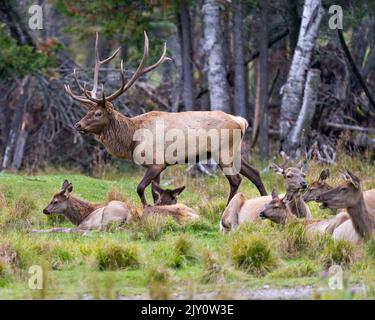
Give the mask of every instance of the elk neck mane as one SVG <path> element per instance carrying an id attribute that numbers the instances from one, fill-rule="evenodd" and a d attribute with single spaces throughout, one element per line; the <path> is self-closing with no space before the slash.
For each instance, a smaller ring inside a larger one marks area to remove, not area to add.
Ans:
<path id="1" fill-rule="evenodd" d="M 68 202 L 68 206 L 64 214 L 73 224 L 78 225 L 89 215 L 95 210 L 100 207 L 102 206 L 98 204 L 93 204 L 89 202 L 82 200 L 72 196 L 71 195 Z"/>
<path id="2" fill-rule="evenodd" d="M 133 135 L 135 131 L 135 127 L 130 118 L 125 116 L 112 108 L 108 124 L 102 133 L 96 135 L 96 139 L 103 144 L 110 153 L 120 158 L 130 160 L 132 159 L 132 153 L 134 146 Z"/>

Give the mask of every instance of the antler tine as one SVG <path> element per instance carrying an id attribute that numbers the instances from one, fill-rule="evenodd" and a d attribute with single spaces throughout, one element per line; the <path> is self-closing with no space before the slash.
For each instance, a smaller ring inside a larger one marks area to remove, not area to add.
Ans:
<path id="1" fill-rule="evenodd" d="M 107 101 L 111 101 L 118 97 L 130 87 L 143 73 L 144 68 L 147 60 L 149 48 L 149 40 L 146 31 L 144 31 L 144 50 L 142 59 L 136 71 L 128 82 L 123 81 L 121 87 L 114 93 L 108 97 L 107 96 Z M 121 72 L 122 74 L 122 69 Z"/>
<path id="2" fill-rule="evenodd" d="M 86 88 L 86 84 L 85 82 L 83 89 L 84 89 L 83 91 L 85 96 L 89 101 L 89 102 L 91 101 L 96 103 L 99 104 L 103 101 L 100 99 L 95 98 L 91 96 L 90 95 L 87 90 Z"/>
<path id="3" fill-rule="evenodd" d="M 97 92 L 99 76 L 99 70 L 100 66 L 109 62 L 116 56 L 119 51 L 120 51 L 121 47 L 120 47 L 113 52 L 109 57 L 103 60 L 100 60 L 99 51 L 99 36 L 98 32 L 96 32 L 95 53 L 95 60 L 94 75 L 93 88 L 91 92 L 91 97 L 94 99 L 98 98 L 97 97 Z"/>
<path id="4" fill-rule="evenodd" d="M 65 84 L 64 87 L 65 90 L 73 99 L 83 103 L 90 103 L 90 100 L 87 99 L 82 96 L 75 95 L 72 91 L 70 87 L 70 86 Z"/>
<path id="5" fill-rule="evenodd" d="M 170 57 L 166 56 L 167 49 L 166 44 L 167 43 L 164 43 L 163 52 L 161 56 L 158 61 L 154 64 L 148 67 L 143 70 L 142 74 L 144 74 L 156 68 L 162 64 L 162 63 L 166 61 L 173 60 Z"/>

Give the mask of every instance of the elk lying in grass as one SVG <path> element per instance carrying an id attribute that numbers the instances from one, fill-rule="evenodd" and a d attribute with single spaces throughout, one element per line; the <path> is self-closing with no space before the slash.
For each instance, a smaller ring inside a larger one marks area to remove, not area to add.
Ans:
<path id="1" fill-rule="evenodd" d="M 152 215 L 169 216 L 173 217 L 177 222 L 182 223 L 188 220 L 195 220 L 199 219 L 199 215 L 195 211 L 189 207 L 183 204 L 177 204 L 177 197 L 185 188 L 185 186 L 172 190 L 168 190 L 162 189 L 154 180 L 152 183 L 152 188 L 154 192 L 157 196 L 156 201 L 154 206 L 147 206 L 143 208 L 142 219 L 146 218 Z"/>
<path id="2" fill-rule="evenodd" d="M 76 83 L 82 92 L 81 96 L 74 94 L 69 85 L 65 85 L 66 92 L 74 99 L 82 103 L 88 110 L 86 116 L 76 123 L 76 129 L 83 133 L 93 133 L 98 141 L 102 143 L 110 153 L 119 158 L 134 161 L 146 168 L 146 173 L 137 187 L 137 192 L 144 207 L 147 203 L 144 194 L 145 188 L 153 181 L 159 182 L 161 172 L 171 165 L 179 163 L 194 163 L 198 160 L 213 157 L 223 171 L 236 166 L 236 173 L 224 172 L 230 184 L 230 193 L 228 199 L 228 204 L 236 192 L 241 182 L 241 174 L 245 176 L 255 184 L 261 195 L 267 195 L 258 171 L 250 166 L 244 158 L 239 159 L 239 165 L 234 165 L 233 161 L 222 158 L 228 155 L 240 156 L 240 146 L 243 135 L 248 125 L 244 118 L 227 114 L 221 111 L 197 111 L 174 113 L 153 111 L 135 117 L 129 118 L 114 109 L 112 101 L 128 90 L 138 78 L 153 70 L 169 59 L 166 55 L 166 46 L 160 59 L 153 65 L 146 67 L 149 45 L 147 34 L 145 33 L 144 51 L 142 59 L 137 69 L 131 78 L 126 82 L 123 68 L 123 64 L 121 60 L 121 73 L 122 85 L 117 91 L 107 97 L 102 89 L 101 98 L 97 97 L 99 67 L 114 58 L 118 50 L 107 59 L 100 60 L 98 53 L 98 35 L 96 41 L 96 60 L 94 74 L 93 88 L 90 92 L 80 84 L 74 71 Z M 173 146 L 174 140 L 164 139 L 161 152 L 156 142 L 156 137 L 163 134 L 157 134 L 157 122 L 163 123 L 163 131 L 164 135 L 175 131 L 179 132 L 181 139 L 178 148 L 184 151 L 171 158 L 168 153 L 169 147 Z M 221 137 L 216 145 L 206 137 L 205 141 L 199 142 L 191 149 L 189 142 L 199 140 L 203 133 L 207 134 L 213 130 Z M 144 144 L 152 150 L 150 158 L 146 162 L 142 160 L 139 152 Z M 146 133 L 151 133 L 154 141 L 150 142 Z M 221 138 L 223 133 L 228 134 L 228 139 Z M 139 134 L 141 139 L 135 139 L 135 134 Z M 239 139 L 234 139 L 237 134 Z M 155 200 L 157 195 L 153 194 Z"/>
<path id="3" fill-rule="evenodd" d="M 158 196 L 157 205 L 145 207 L 141 213 L 131 207 L 125 202 L 114 200 L 106 204 L 95 204 L 82 200 L 71 195 L 74 186 L 65 179 L 61 190 L 54 195 L 49 205 L 42 212 L 47 215 L 52 214 L 62 214 L 77 227 L 73 228 L 56 228 L 44 230 L 33 230 L 33 232 L 83 232 L 91 230 L 106 230 L 111 224 L 115 223 L 119 224 L 128 223 L 136 217 L 145 217 L 156 214 L 167 216 L 171 216 L 176 220 L 181 223 L 189 219 L 194 220 L 199 217 L 194 210 L 182 204 L 177 204 L 177 196 L 183 191 L 184 187 L 179 188 L 172 190 L 164 190 L 154 183 L 153 187 Z"/>
<path id="4" fill-rule="evenodd" d="M 360 242 L 361 240 L 369 238 L 373 233 L 375 229 L 375 210 L 370 210 L 364 199 L 361 183 L 358 177 L 353 174 L 349 170 L 343 174 L 344 182 L 338 186 L 317 196 L 316 200 L 324 206 L 333 209 L 347 208 L 346 209 L 350 217 L 351 218 L 334 231 L 334 238 L 344 237 L 342 236 L 349 233 L 352 238 L 351 241 L 356 242 Z"/>
<path id="5" fill-rule="evenodd" d="M 250 199 L 246 199 L 243 193 L 238 193 L 229 203 L 223 213 L 220 224 L 220 229 L 223 231 L 228 231 L 235 228 L 240 224 L 246 222 L 250 222 L 260 219 L 259 215 L 267 204 L 272 200 L 272 196 L 266 196 Z M 300 191 L 306 189 L 307 185 L 305 181 L 305 174 L 302 162 L 301 164 L 296 167 L 291 167 L 284 169 L 283 166 L 279 166 L 275 164 L 271 164 L 270 167 L 277 173 L 283 176 L 286 189 L 285 199 L 288 199 L 287 204 L 290 210 L 295 216 L 303 218 L 305 217 L 309 218 L 311 215 L 310 210 L 304 202 L 300 193 Z"/>
<path id="6" fill-rule="evenodd" d="M 272 192 L 272 198 L 271 202 L 266 205 L 260 214 L 261 219 L 268 219 L 276 223 L 285 225 L 293 221 L 300 220 L 291 211 L 289 207 L 286 199 L 279 198 L 276 191 L 274 189 Z M 325 234 L 323 233 L 333 234 L 334 230 L 348 219 L 346 212 L 342 212 L 337 215 L 329 219 L 306 219 L 302 220 L 306 227 L 307 232 L 312 233 L 318 233 Z"/>

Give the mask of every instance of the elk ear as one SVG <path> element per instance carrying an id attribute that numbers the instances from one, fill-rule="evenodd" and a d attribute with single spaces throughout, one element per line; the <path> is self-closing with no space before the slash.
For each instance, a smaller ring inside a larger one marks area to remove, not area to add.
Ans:
<path id="1" fill-rule="evenodd" d="M 65 191 L 68 187 L 70 183 L 69 182 L 69 181 L 65 179 L 63 182 L 61 189 Z"/>
<path id="2" fill-rule="evenodd" d="M 325 169 L 321 172 L 318 180 L 321 182 L 322 182 L 328 179 L 330 174 L 328 167 L 327 169 Z"/>
<path id="3" fill-rule="evenodd" d="M 279 199 L 277 191 L 274 187 L 272 190 L 272 200 L 274 200 Z"/>
<path id="4" fill-rule="evenodd" d="M 68 193 L 71 193 L 73 189 L 73 187 L 72 183 L 69 183 L 69 184 L 66 190 Z"/>
<path id="5" fill-rule="evenodd" d="M 283 175 L 284 173 L 284 168 L 281 167 L 274 163 L 270 163 L 269 166 L 269 168 L 275 172 L 275 173 Z"/>
<path id="6" fill-rule="evenodd" d="M 185 188 L 185 186 L 184 186 L 177 188 L 171 191 L 174 197 L 176 197 L 182 193 Z"/>
<path id="7" fill-rule="evenodd" d="M 308 168 L 307 167 L 307 162 L 305 160 L 301 160 L 301 162 L 300 160 L 296 166 L 297 168 L 301 170 L 301 172 L 305 174 L 306 173 Z"/>
<path id="8" fill-rule="evenodd" d="M 359 178 L 352 173 L 348 170 L 347 169 L 346 175 L 348 179 L 347 181 L 351 183 L 356 189 L 360 189 L 360 182 Z"/>

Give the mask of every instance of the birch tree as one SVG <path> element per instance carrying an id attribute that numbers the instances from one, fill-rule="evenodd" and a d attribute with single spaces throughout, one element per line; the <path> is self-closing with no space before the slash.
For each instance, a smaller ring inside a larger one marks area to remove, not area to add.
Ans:
<path id="1" fill-rule="evenodd" d="M 307 73 L 311 60 L 312 54 L 318 34 L 320 24 L 323 14 L 323 10 L 321 0 L 305 0 L 302 17 L 302 21 L 296 48 L 293 57 L 287 80 L 281 90 L 282 95 L 282 99 L 280 123 L 280 137 L 282 150 L 289 154 L 292 152 L 291 132 L 296 122 L 301 109 L 305 87 Z"/>
<path id="2" fill-rule="evenodd" d="M 202 8 L 204 29 L 205 51 L 207 55 L 208 67 L 207 73 L 208 79 L 208 84 L 211 110 L 221 110 L 226 112 L 230 112 L 230 101 L 229 90 L 226 75 L 226 69 L 223 48 L 223 34 L 220 22 L 219 1 L 215 0 L 205 0 Z"/>

